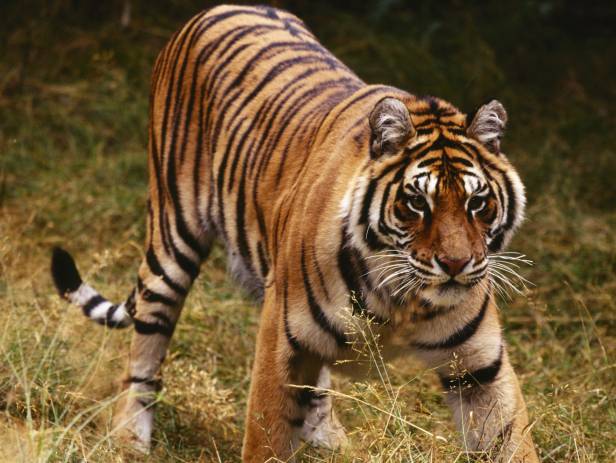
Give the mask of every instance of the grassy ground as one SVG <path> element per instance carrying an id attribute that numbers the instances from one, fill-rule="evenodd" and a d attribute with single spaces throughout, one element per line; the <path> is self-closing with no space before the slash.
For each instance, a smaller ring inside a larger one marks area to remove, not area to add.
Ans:
<path id="1" fill-rule="evenodd" d="M 51 245 L 64 244 L 75 253 L 87 278 L 111 299 L 122 299 L 133 284 L 142 252 L 146 184 L 145 143 L 149 71 L 155 55 L 172 31 L 201 7 L 177 0 L 171 9 L 154 2 L 134 2 L 130 26 L 120 27 L 121 2 L 78 8 L 74 2 L 58 0 L 40 5 L 7 2 L 0 12 L 10 26 L 0 34 L 0 423 L 0 462 L 136 461 L 129 450 L 112 446 L 110 417 L 119 376 L 125 363 L 130 333 L 101 330 L 55 296 L 47 269 Z M 611 85 L 616 44 L 606 26 L 614 16 L 610 9 L 565 10 L 563 2 L 517 3 L 462 9 L 454 2 L 409 10 L 383 0 L 355 10 L 300 1 L 290 3 L 331 49 L 371 82 L 388 82 L 418 93 L 434 93 L 468 109 L 494 94 L 510 109 L 511 128 L 504 146 L 530 189 L 528 219 L 511 247 L 530 256 L 537 264 L 525 274 L 537 285 L 526 296 L 500 304 L 512 360 L 520 376 L 534 425 L 533 433 L 544 462 L 608 462 L 616 460 L 616 181 L 615 88 Z M 187 302 L 164 369 L 166 383 L 158 404 L 156 442 L 150 461 L 238 461 L 258 310 L 226 277 L 224 257 L 218 248 L 205 266 Z M 432 373 L 405 359 L 386 364 L 389 380 L 336 378 L 336 407 L 349 433 L 353 447 L 339 455 L 306 449 L 301 461 L 467 461 Z M 416 429 L 409 422 L 447 439 L 446 443 Z M 368 361 L 381 366 L 378 356 Z"/>

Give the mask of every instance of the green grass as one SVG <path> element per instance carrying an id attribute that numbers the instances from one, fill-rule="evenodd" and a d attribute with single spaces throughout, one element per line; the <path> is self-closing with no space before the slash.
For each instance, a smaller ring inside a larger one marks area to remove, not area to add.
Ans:
<path id="1" fill-rule="evenodd" d="M 100 330 L 55 295 L 48 272 L 50 247 L 61 243 L 73 250 L 86 277 L 111 299 L 124 298 L 132 285 L 142 253 L 146 191 L 145 149 L 149 74 L 154 57 L 172 31 L 200 7 L 176 0 L 173 11 L 154 2 L 134 2 L 132 25 L 123 30 L 118 23 L 120 4 L 76 7 L 69 2 L 58 0 L 24 15 L 18 2 L 5 4 L 4 16 L 13 26 L 0 36 L 0 328 L 0 462 L 136 461 L 129 449 L 115 447 L 109 436 L 118 380 L 126 360 L 130 333 Z M 355 9 L 300 1 L 284 2 L 306 19 L 322 41 L 370 82 L 389 82 L 414 92 L 440 95 L 468 110 L 492 94 L 508 107 L 512 126 L 503 145 L 527 183 L 529 195 L 528 218 L 511 247 L 530 256 L 536 264 L 524 274 L 537 285 L 525 296 L 500 304 L 512 361 L 519 374 L 534 425 L 533 433 L 544 462 L 607 462 L 616 460 L 616 181 L 615 91 L 610 82 L 616 45 L 599 27 L 605 12 L 598 12 L 589 31 L 579 29 L 582 22 L 558 2 L 504 4 L 505 14 L 495 15 L 494 7 L 423 7 L 411 10 L 383 1 Z M 164 368 L 165 386 L 157 406 L 156 443 L 150 461 L 238 461 L 259 309 L 226 278 L 223 252 L 216 248 L 189 297 Z M 339 455 L 306 449 L 301 461 L 468 461 L 432 374 L 407 358 L 384 364 L 376 354 L 366 360 L 374 367 L 386 368 L 390 379 L 336 377 L 336 407 L 352 441 L 351 448 Z M 447 440 L 446 444 L 412 427 L 409 422 Z"/>

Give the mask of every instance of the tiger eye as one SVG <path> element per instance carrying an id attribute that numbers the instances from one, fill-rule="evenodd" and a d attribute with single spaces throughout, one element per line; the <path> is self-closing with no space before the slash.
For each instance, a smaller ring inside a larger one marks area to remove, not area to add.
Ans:
<path id="1" fill-rule="evenodd" d="M 477 212 L 481 210 L 485 207 L 486 203 L 486 198 L 478 196 L 474 196 L 469 200 L 468 205 L 468 210 L 471 211 Z"/>
<path id="2" fill-rule="evenodd" d="M 427 202 L 424 196 L 420 195 L 414 195 L 410 197 L 409 202 L 412 207 L 413 208 L 417 210 L 422 211 L 428 206 Z"/>

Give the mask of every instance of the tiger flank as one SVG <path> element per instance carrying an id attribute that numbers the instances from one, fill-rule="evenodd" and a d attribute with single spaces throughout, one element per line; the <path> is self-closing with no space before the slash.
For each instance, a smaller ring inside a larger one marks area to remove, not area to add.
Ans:
<path id="1" fill-rule="evenodd" d="M 113 305 L 82 280 L 70 255 L 59 247 L 53 251 L 52 274 L 61 296 L 78 305 L 92 320 L 110 327 L 134 327 L 127 370 L 123 383 L 128 390 L 114 418 L 121 435 L 145 452 L 151 447 L 155 395 L 161 386 L 160 369 L 186 297 L 216 237 L 226 246 L 231 273 L 263 303 L 250 389 L 242 457 L 245 463 L 290 458 L 301 440 L 335 449 L 347 441 L 332 407 L 332 397 L 319 391 L 331 388 L 329 368 L 334 360 L 347 356 L 354 336 L 344 329 L 350 306 L 355 316 L 375 322 L 385 342 L 403 339 L 403 349 L 437 370 L 448 403 L 468 449 L 489 452 L 502 462 L 537 462 L 524 400 L 503 339 L 495 298 L 509 254 L 503 252 L 523 217 L 526 198 L 520 178 L 499 147 L 508 116 L 500 102 L 493 100 L 468 116 L 439 98 L 415 96 L 392 87 L 364 83 L 316 40 L 299 19 L 284 11 L 266 7 L 220 6 L 198 14 L 173 36 L 156 60 L 152 78 L 149 135 L 149 190 L 145 251 L 135 287 L 125 302 Z M 394 314 L 402 315 L 405 326 L 393 321 Z"/>

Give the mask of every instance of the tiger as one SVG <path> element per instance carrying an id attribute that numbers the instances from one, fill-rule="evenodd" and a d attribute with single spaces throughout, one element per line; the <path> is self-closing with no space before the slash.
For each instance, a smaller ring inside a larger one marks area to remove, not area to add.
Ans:
<path id="1" fill-rule="evenodd" d="M 378 327 L 382 342 L 394 344 L 436 371 L 467 450 L 489 452 L 497 446 L 501 462 L 538 462 L 526 406 L 501 332 L 491 258 L 503 252 L 524 217 L 525 193 L 521 178 L 500 148 L 508 116 L 501 102 L 493 99 L 467 115 L 440 98 L 414 95 L 387 85 L 369 85 L 323 47 L 300 19 L 288 12 L 268 6 L 217 6 L 194 16 L 172 37 L 155 60 L 151 81 L 148 152 L 149 187 L 145 248 L 135 287 L 123 303 L 112 303 L 82 279 L 71 255 L 59 246 L 53 250 L 51 269 L 57 291 L 93 321 L 111 328 L 133 327 L 129 361 L 122 383 L 125 393 L 113 420 L 120 435 L 142 451 L 150 451 L 156 398 L 163 384 L 160 371 L 185 299 L 216 239 L 225 246 L 231 275 L 262 304 L 248 398 L 242 453 L 243 462 L 292 459 L 301 442 L 337 449 L 350 444 L 332 406 L 331 366 L 347 355 L 355 335 L 347 329 L 349 317 Z"/>

